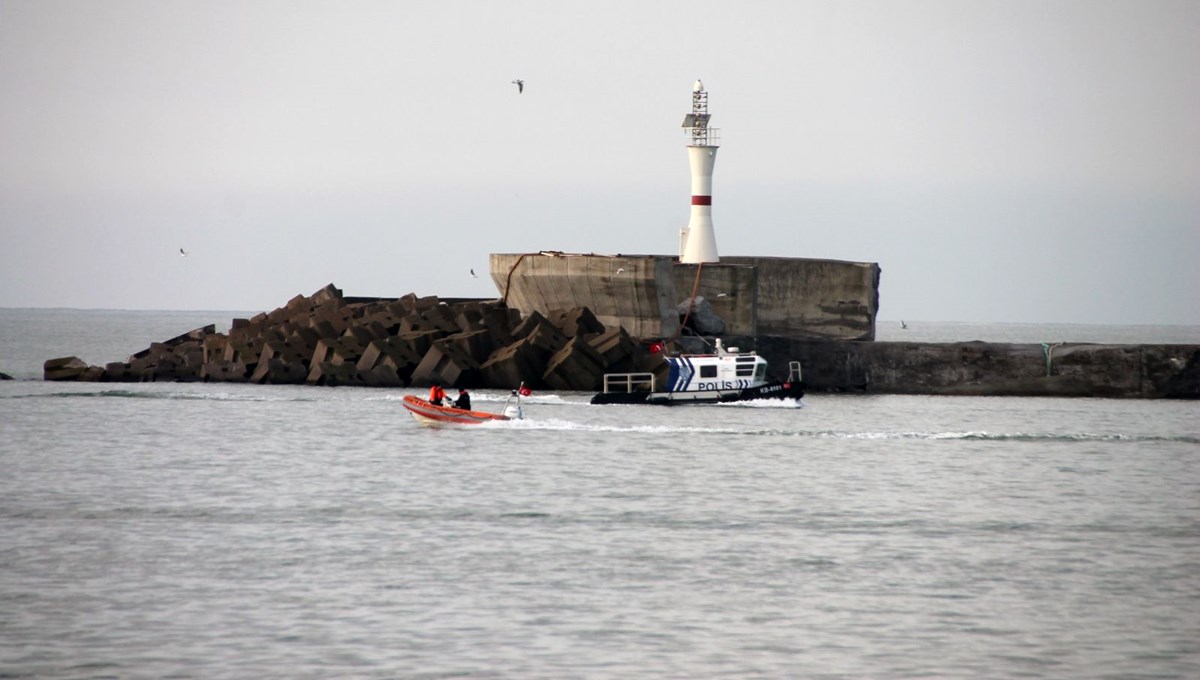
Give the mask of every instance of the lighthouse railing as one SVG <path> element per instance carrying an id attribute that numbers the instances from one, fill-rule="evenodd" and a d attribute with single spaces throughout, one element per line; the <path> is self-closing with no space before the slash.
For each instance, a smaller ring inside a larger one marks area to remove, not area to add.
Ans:
<path id="1" fill-rule="evenodd" d="M 720 136 L 720 128 L 696 127 L 692 128 L 685 128 L 685 132 L 689 134 L 691 140 L 688 146 L 719 146 Z"/>

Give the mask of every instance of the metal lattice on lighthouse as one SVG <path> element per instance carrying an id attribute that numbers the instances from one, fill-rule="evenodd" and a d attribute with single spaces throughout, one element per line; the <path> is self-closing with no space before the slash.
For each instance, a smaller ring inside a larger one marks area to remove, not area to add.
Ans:
<path id="1" fill-rule="evenodd" d="M 712 180 L 719 130 L 709 127 L 708 96 L 700 79 L 694 82 L 692 97 L 692 112 L 685 116 L 682 126 L 689 135 L 688 149 L 691 171 L 691 210 L 688 225 L 680 231 L 680 263 L 710 263 L 719 261 L 713 227 L 711 206 Z"/>

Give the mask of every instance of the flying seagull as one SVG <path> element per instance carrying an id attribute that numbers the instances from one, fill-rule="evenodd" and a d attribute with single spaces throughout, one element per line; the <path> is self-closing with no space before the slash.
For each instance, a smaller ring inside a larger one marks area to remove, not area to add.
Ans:
<path id="1" fill-rule="evenodd" d="M 514 79 L 511 83 L 518 85 L 518 94 L 523 93 L 524 81 L 521 79 Z"/>
<path id="2" fill-rule="evenodd" d="M 901 321 L 901 325 L 902 329 L 907 329 L 908 327 L 906 323 L 902 320 Z"/>
<path id="3" fill-rule="evenodd" d="M 181 257 L 186 257 L 190 253 L 186 252 L 183 248 L 180 248 L 179 250 Z"/>
<path id="4" fill-rule="evenodd" d="M 618 274 L 620 274 L 624 272 L 625 271 L 624 268 L 618 268 L 615 273 Z"/>
<path id="5" fill-rule="evenodd" d="M 472 267 L 469 271 L 470 271 L 470 276 L 473 278 L 478 278 Z"/>

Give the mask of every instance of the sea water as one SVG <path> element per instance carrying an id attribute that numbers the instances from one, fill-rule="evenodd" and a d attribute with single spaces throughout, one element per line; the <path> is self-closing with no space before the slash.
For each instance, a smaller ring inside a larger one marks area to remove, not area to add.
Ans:
<path id="1" fill-rule="evenodd" d="M 536 393 L 525 402 L 525 421 L 456 428 L 420 427 L 400 406 L 406 390 L 166 383 L 118 384 L 48 383 L 26 379 L 0 383 L 0 677 L 76 678 L 415 677 L 559 678 L 698 677 L 903 677 L 1190 678 L 1200 676 L 1200 406 L 1196 402 L 1092 399 L 810 395 L 801 403 L 673 407 L 591 406 L 583 393 Z M 0 372 L 36 378 L 43 359 L 75 353 L 93 363 L 119 360 L 153 342 L 240 314 L 0 310 Z M 921 324 L 879 332 L 925 340 L 1195 342 L 1193 327 L 1147 328 Z M 476 408 L 499 411 L 507 394 L 486 390 L 473 393 Z M 36 361 L 12 361 L 32 347 L 43 348 Z"/>

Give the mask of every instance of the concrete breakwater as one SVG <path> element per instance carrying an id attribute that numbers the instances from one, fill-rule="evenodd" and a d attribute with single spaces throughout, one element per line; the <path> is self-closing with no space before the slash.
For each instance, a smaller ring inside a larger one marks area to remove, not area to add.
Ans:
<path id="1" fill-rule="evenodd" d="M 755 338 L 727 338 L 726 343 L 753 347 L 774 366 L 786 365 L 788 359 L 802 362 L 805 383 L 810 391 L 977 396 L 1048 396 L 1200 399 L 1200 345 L 1117 345 L 1086 343 L 1020 344 L 980 342 L 936 343 L 884 342 L 842 342 L 759 336 Z"/>
<path id="2" fill-rule="evenodd" d="M 215 325 L 200 328 L 143 349 L 124 360 L 94 367 L 74 357 L 52 359 L 44 363 L 44 379 L 120 382 L 157 381 L 193 381 L 398 387 L 430 385 L 435 381 L 451 387 L 512 389 L 522 382 L 539 389 L 598 391 L 604 372 L 656 371 L 660 382 L 665 379 L 663 363 L 647 350 L 647 342 L 661 338 L 634 338 L 623 327 L 605 327 L 587 307 L 523 315 L 496 300 L 449 300 L 411 295 L 393 299 L 347 298 L 331 284 L 309 296 L 298 295 L 282 307 L 247 319 L 234 319 L 229 333 L 215 333 Z M 767 335 L 726 337 L 725 345 L 754 350 L 766 357 L 775 373 L 786 373 L 789 360 L 801 361 L 808 391 L 966 395 L 1079 396 L 1135 398 L 1200 398 L 1200 345 L 1148 345 L 956 343 L 921 343 L 809 340 Z M 672 349 L 697 353 L 709 351 L 709 340 L 683 336 Z"/>
<path id="3" fill-rule="evenodd" d="M 112 382 L 191 381 L 396 387 L 440 384 L 450 387 L 516 388 L 523 382 L 534 388 L 562 390 L 597 390 L 604 372 L 654 371 L 658 368 L 648 351 L 621 328 L 606 328 L 586 309 L 563 310 L 547 315 L 535 313 L 524 316 L 494 300 L 458 301 L 412 295 L 391 299 L 345 297 L 332 283 L 310 296 L 298 295 L 282 307 L 245 319 L 234 319 L 229 333 L 217 333 L 211 324 L 145 348 L 124 360 L 93 367 L 75 357 L 50 359 L 43 366 L 44 379 Z"/>

